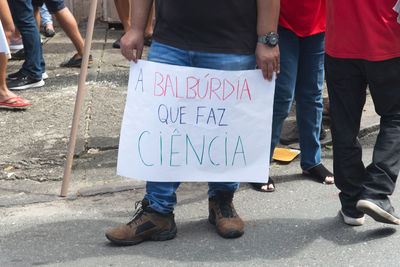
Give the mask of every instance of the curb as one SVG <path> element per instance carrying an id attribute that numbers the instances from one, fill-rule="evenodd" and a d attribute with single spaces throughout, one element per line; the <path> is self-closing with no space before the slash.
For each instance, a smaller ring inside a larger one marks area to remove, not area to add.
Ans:
<path id="1" fill-rule="evenodd" d="M 27 205 L 31 204 L 44 203 L 56 201 L 61 200 L 73 200 L 77 199 L 81 197 L 90 197 L 98 195 L 115 193 L 120 192 L 141 189 L 145 188 L 145 182 L 143 181 L 133 180 L 128 182 L 113 182 L 103 185 L 96 186 L 83 188 L 78 190 L 77 192 L 68 194 L 68 196 L 64 197 L 59 196 L 61 195 L 49 194 L 38 194 L 28 193 L 22 192 L 15 195 L 4 197 L 0 197 L 0 207 L 6 207 Z"/>

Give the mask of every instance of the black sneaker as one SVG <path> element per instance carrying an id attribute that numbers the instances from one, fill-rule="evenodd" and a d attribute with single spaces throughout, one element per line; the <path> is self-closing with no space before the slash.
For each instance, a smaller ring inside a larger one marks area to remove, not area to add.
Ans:
<path id="1" fill-rule="evenodd" d="M 121 38 L 125 35 L 123 34 L 113 43 L 112 47 L 113 45 L 113 48 L 115 48 L 119 49 L 120 48 L 120 44 Z"/>
<path id="2" fill-rule="evenodd" d="M 19 79 L 8 81 L 7 84 L 8 89 L 13 90 L 22 90 L 32 88 L 41 87 L 46 83 L 42 80 L 44 79 L 38 80 L 33 79 L 28 76 L 25 75 L 19 78 Z"/>
<path id="3" fill-rule="evenodd" d="M 11 60 L 24 60 L 25 58 L 25 56 L 24 49 L 21 49 L 16 52 L 14 53 L 11 53 Z"/>
<path id="4" fill-rule="evenodd" d="M 176 236 L 177 230 L 173 213 L 164 214 L 156 212 L 156 211 L 149 207 L 149 202 L 146 198 L 141 201 L 137 201 L 135 206 L 136 210 L 132 220 L 129 223 L 118 228 L 108 230 L 105 235 L 108 240 L 117 245 L 135 245 L 146 240 L 161 241 L 172 239 Z"/>
<path id="5" fill-rule="evenodd" d="M 21 72 L 21 70 L 18 71 L 14 73 L 12 73 L 7 76 L 7 80 L 16 80 L 21 79 L 26 76 L 26 75 Z"/>
<path id="6" fill-rule="evenodd" d="M 7 80 L 15 80 L 22 79 L 25 75 L 20 71 L 22 70 L 20 70 L 16 72 L 8 75 L 7 78 Z M 48 75 L 46 72 L 43 72 L 42 75 L 42 79 L 44 80 L 48 79 L 49 76 Z"/>
<path id="7" fill-rule="evenodd" d="M 145 46 L 149 46 L 150 47 L 152 42 L 152 38 L 153 39 L 151 34 L 144 37 L 144 44 Z"/>
<path id="8" fill-rule="evenodd" d="M 394 211 L 394 209 L 390 202 L 389 198 L 384 199 L 362 199 L 357 202 L 356 207 L 358 210 L 370 216 L 376 221 L 384 223 L 391 224 L 400 225 L 400 218 Z"/>
<path id="9" fill-rule="evenodd" d="M 76 59 L 77 54 L 76 54 L 70 58 L 71 59 L 65 61 L 60 64 L 61 67 L 81 67 L 82 62 L 82 58 Z M 92 55 L 89 55 L 88 65 L 93 63 L 93 60 Z"/>

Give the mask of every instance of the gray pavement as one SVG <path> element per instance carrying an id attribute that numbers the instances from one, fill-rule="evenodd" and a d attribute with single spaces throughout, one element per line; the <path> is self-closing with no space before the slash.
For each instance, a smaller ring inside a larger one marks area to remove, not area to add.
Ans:
<path id="1" fill-rule="evenodd" d="M 125 101 L 129 64 L 111 44 L 122 32 L 110 29 L 104 24 L 96 24 L 92 47 L 94 62 L 88 71 L 88 77 L 68 197 L 64 198 L 59 197 L 77 86 L 79 69 L 58 68 L 61 61 L 74 55 L 74 48 L 60 28 L 54 38 L 46 39 L 43 48 L 49 76 L 44 87 L 20 92 L 22 96 L 32 101 L 32 107 L 25 112 L 0 111 L 0 242 L 0 266 L 130 266 L 226 266 L 230 265 L 299 266 L 398 266 L 400 245 L 396 227 L 379 224 L 368 218 L 365 227 L 346 227 L 336 213 L 340 207 L 336 188 L 311 181 L 301 175 L 298 158 L 288 165 L 273 163 L 270 170 L 277 187 L 276 193 L 260 193 L 252 190 L 244 183 L 235 197 L 235 206 L 246 223 L 245 236 L 235 240 L 225 240 L 217 236 L 212 226 L 207 223 L 207 188 L 205 184 L 184 183 L 178 191 L 179 204 L 176 209 L 176 219 L 179 233 L 176 239 L 166 242 L 148 242 L 137 246 L 120 248 L 109 245 L 104 238 L 104 233 L 107 229 L 128 221 L 133 212 L 133 202 L 142 198 L 144 191 L 144 182 L 116 176 L 116 165 L 119 134 Z M 361 124 L 365 163 L 369 162 L 372 156 L 372 145 L 380 122 L 368 95 Z M 323 162 L 332 170 L 332 153 L 329 134 L 323 152 Z M 18 70 L 22 61 L 9 61 L 8 74 Z M 286 132 L 290 132 L 294 117 L 293 113 L 285 125 Z M 396 208 L 400 200 L 395 192 L 392 201 Z"/>

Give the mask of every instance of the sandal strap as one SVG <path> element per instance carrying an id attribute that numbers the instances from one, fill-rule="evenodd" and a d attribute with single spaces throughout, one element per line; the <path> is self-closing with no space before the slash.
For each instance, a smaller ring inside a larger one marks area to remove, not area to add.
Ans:
<path id="1" fill-rule="evenodd" d="M 16 97 L 12 97 L 3 102 L 0 102 L 0 104 L 8 106 L 13 105 L 25 106 L 30 104 L 30 102 L 26 103 L 24 103 L 25 99 L 20 96 L 14 96 Z"/>
<path id="2" fill-rule="evenodd" d="M 320 179 L 324 181 L 326 177 L 333 177 L 334 175 L 321 163 L 306 171 L 312 176 L 318 179 Z"/>

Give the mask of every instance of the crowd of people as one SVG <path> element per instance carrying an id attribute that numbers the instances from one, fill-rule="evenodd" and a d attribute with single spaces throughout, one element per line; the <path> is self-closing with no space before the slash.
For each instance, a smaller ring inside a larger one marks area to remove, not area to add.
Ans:
<path id="1" fill-rule="evenodd" d="M 264 78 L 271 80 L 277 74 L 273 116 L 271 152 L 277 144 L 284 119 L 288 116 L 292 101 L 296 99 L 296 112 L 301 150 L 301 166 L 304 174 L 326 184 L 335 183 L 340 190 L 341 214 L 345 223 L 354 226 L 362 225 L 366 213 L 379 222 L 400 225 L 400 217 L 395 213 L 388 196 L 392 194 L 400 167 L 400 51 L 400 25 L 397 20 L 398 13 L 393 8 L 397 1 L 359 0 L 350 2 L 343 0 L 317 0 L 302 2 L 291 0 L 267 0 L 215 1 L 207 0 L 199 2 L 179 0 L 161 0 L 156 5 L 156 24 L 148 57 L 149 61 L 185 66 L 232 70 L 261 68 Z M 174 238 L 177 232 L 173 211 L 177 201 L 175 192 L 180 184 L 176 182 L 147 182 L 145 198 L 137 202 L 137 208 L 133 218 L 128 224 L 106 231 L 106 238 L 117 245 L 134 245 L 147 240 L 166 240 Z M 209 182 L 209 222 L 216 226 L 217 233 L 226 239 L 240 237 L 244 232 L 244 224 L 234 208 L 233 199 L 238 183 L 213 183 Z M 361 148 L 357 138 L 367 86 L 368 85 L 378 113 L 381 117 L 381 125 L 371 164 L 365 168 L 361 158 Z M 132 25 L 121 39 L 121 52 L 129 60 L 137 61 L 142 55 L 146 24 L 153 0 L 132 0 Z M 330 103 L 329 113 L 332 118 L 332 132 L 334 155 L 334 173 L 321 164 L 321 147 L 319 142 L 323 104 L 321 91 L 324 78 L 324 64 L 326 69 Z M 255 189 L 268 192 L 276 190 L 273 182 L 270 178 L 265 184 L 252 184 Z"/>
<path id="2" fill-rule="evenodd" d="M 288 115 L 294 100 L 296 104 L 296 115 L 301 153 L 300 166 L 303 174 L 325 184 L 334 184 L 340 189 L 341 215 L 345 224 L 356 226 L 364 225 L 365 213 L 379 222 L 400 225 L 400 218 L 394 211 L 389 199 L 394 190 L 400 166 L 400 1 L 358 0 L 313 0 L 305 2 L 290 0 L 187 1 L 183 0 L 159 0 L 154 4 L 152 0 L 114 0 L 125 32 L 112 46 L 119 48 L 126 59 L 136 61 L 141 58 L 144 45 L 149 45 L 148 61 L 184 66 L 225 70 L 240 70 L 261 69 L 265 79 L 271 80 L 276 76 L 271 143 L 271 156 L 278 143 L 284 121 Z M 80 67 L 83 50 L 83 42 L 75 20 L 63 1 L 47 0 L 21 0 L 9 1 L 12 17 L 5 11 L 6 1 L 1 0 L 0 16 L 7 38 L 19 39 L 14 24 L 22 36 L 24 63 L 19 71 L 6 77 L 7 51 L 0 52 L 0 107 L 26 107 L 31 103 L 9 91 L 43 86 L 45 77 L 45 63 L 43 59 L 37 20 L 39 8 L 45 3 L 75 46 L 77 53 L 60 65 L 64 67 Z M 137 205 L 134 217 L 128 224 L 107 231 L 106 236 L 111 242 L 120 245 L 134 245 L 146 240 L 166 240 L 174 238 L 177 232 L 173 211 L 177 201 L 175 192 L 179 186 L 179 182 L 146 182 L 146 195 Z M 239 238 L 244 232 L 244 224 L 234 208 L 233 198 L 239 182 L 209 182 L 209 222 L 215 226 L 218 234 L 225 238 Z M 367 86 L 370 91 L 376 111 L 381 118 L 380 129 L 375 145 L 372 162 L 365 168 L 362 158 L 362 148 L 357 138 L 360 128 L 361 113 L 365 102 Z M 320 137 L 323 108 L 322 91 L 325 75 L 329 94 L 329 115 L 332 121 L 333 159 L 333 173 L 322 164 Z M 251 183 L 254 189 L 264 192 L 275 192 L 275 182 L 270 178 L 264 183 Z M 152 18 L 155 9 L 156 22 L 153 33 Z"/>

